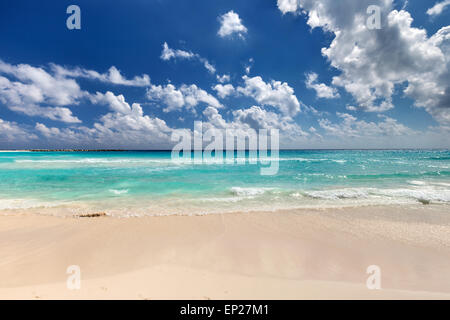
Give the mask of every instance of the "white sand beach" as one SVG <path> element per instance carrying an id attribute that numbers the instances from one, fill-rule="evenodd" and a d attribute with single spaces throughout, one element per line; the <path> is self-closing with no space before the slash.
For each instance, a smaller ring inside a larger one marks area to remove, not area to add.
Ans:
<path id="1" fill-rule="evenodd" d="M 392 207 L 366 207 L 346 209 L 300 210 L 195 216 L 178 216 L 123 218 L 104 217 L 84 218 L 65 218 L 30 214 L 25 211 L 0 216 L 0 299 L 450 299 L 450 217 L 443 206 Z M 381 290 L 368 290 L 366 268 L 371 265 L 378 265 L 381 271 Z M 71 265 L 79 265 L 81 272 L 81 289 L 67 290 L 67 268 Z"/>

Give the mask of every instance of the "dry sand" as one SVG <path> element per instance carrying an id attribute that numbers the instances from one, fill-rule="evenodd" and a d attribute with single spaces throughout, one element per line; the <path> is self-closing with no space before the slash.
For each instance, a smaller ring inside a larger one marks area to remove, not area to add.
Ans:
<path id="1" fill-rule="evenodd" d="M 421 299 L 450 299 L 450 216 L 445 207 L 418 206 L 409 208 L 395 207 L 371 207 L 347 209 L 305 210 L 196 216 L 176 216 L 129 218 L 96 217 L 90 218 L 65 218 L 27 214 L 0 215 L 0 299 Z M 66 269 L 69 265 L 78 265 L 81 269 L 81 290 L 68 290 Z M 366 268 L 370 265 L 378 265 L 381 269 L 381 290 L 368 290 Z"/>

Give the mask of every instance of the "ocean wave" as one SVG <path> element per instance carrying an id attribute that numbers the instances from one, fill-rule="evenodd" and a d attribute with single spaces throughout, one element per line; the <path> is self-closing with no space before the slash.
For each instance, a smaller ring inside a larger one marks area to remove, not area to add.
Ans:
<path id="1" fill-rule="evenodd" d="M 304 194 L 312 198 L 319 199 L 331 200 L 346 199 L 362 199 L 367 198 L 369 194 L 366 190 L 362 189 L 344 189 L 340 190 L 334 190 L 314 191 L 304 192 Z"/>
<path id="2" fill-rule="evenodd" d="M 231 189 L 231 193 L 237 196 L 252 197 L 264 194 L 264 193 L 274 190 L 273 188 L 269 188 L 261 187 L 262 188 L 254 187 L 232 187 Z"/>
<path id="3" fill-rule="evenodd" d="M 47 202 L 30 199 L 2 199 L 0 209 L 3 214 L 10 214 L 12 210 L 16 209 L 20 212 L 26 212 L 59 216 L 76 216 L 93 212 L 105 212 L 107 216 L 124 217 L 134 217 L 160 215 L 173 215 L 210 214 L 257 211 L 272 211 L 290 209 L 318 209 L 389 205 L 411 205 L 428 204 L 449 206 L 450 202 L 450 190 L 443 188 L 439 189 L 431 186 L 419 186 L 408 188 L 340 188 L 324 190 L 286 190 L 277 188 L 257 187 L 234 187 L 230 189 L 231 195 L 224 193 L 199 196 L 185 194 L 182 198 L 176 197 L 149 198 L 145 196 L 133 196 L 126 193 L 126 189 L 111 189 L 110 192 L 121 195 L 116 201 L 111 201 L 106 198 L 86 201 L 56 202 Z"/>
<path id="4" fill-rule="evenodd" d="M 97 158 L 84 158 L 82 159 L 14 159 L 14 163 L 42 163 L 81 164 L 100 164 L 135 163 L 159 163 L 163 164 L 167 163 L 186 164 L 194 164 L 194 158 L 185 160 L 184 158 L 177 159 L 168 158 L 164 159 L 139 159 L 127 158 L 119 159 Z M 312 162 L 323 162 L 328 161 L 343 164 L 348 161 L 344 159 L 314 158 L 304 158 L 298 157 L 290 158 L 268 157 L 258 157 L 254 158 L 250 157 L 234 157 L 229 159 L 225 156 L 222 158 L 202 159 L 201 164 L 226 164 L 228 160 L 238 161 L 240 160 L 244 160 L 248 162 L 259 162 L 282 161 Z"/>
<path id="5" fill-rule="evenodd" d="M 416 180 L 410 180 L 412 181 L 408 181 L 406 182 L 412 185 L 422 186 L 428 184 L 424 181 Z"/>
<path id="6" fill-rule="evenodd" d="M 428 160 L 432 160 L 441 161 L 450 160 L 450 156 L 441 156 L 443 157 L 438 156 L 436 157 L 432 157 L 424 158 Z"/>
<path id="7" fill-rule="evenodd" d="M 414 189 L 402 188 L 395 189 L 367 188 L 358 188 L 336 189 L 331 190 L 309 191 L 303 193 L 312 198 L 326 200 L 365 199 L 370 200 L 379 199 L 381 203 L 385 201 L 408 199 L 412 199 L 421 202 L 425 201 L 427 202 L 450 203 L 450 190 L 446 189 L 438 189 L 429 187 L 431 188 Z"/>
<path id="8" fill-rule="evenodd" d="M 24 209 L 47 208 L 52 208 L 57 207 L 62 205 L 64 203 L 58 202 L 54 202 L 42 201 L 34 199 L 23 199 L 17 198 L 19 199 L 0 199 L 0 210 L 9 210 Z"/>
<path id="9" fill-rule="evenodd" d="M 395 178 L 401 178 L 410 179 L 428 177 L 450 176 L 450 171 L 421 171 L 423 172 L 413 173 L 400 172 L 394 173 L 385 173 L 363 174 L 348 174 L 346 178 L 357 180 L 369 179 L 373 180 Z"/>
<path id="10" fill-rule="evenodd" d="M 127 194 L 129 190 L 127 189 L 110 189 L 109 191 L 114 194 L 117 195 Z"/>
<path id="11" fill-rule="evenodd" d="M 83 159 L 39 159 L 35 160 L 27 159 L 17 159 L 13 162 L 20 163 L 48 163 L 57 164 L 59 163 L 64 164 L 111 164 L 134 163 L 173 163 L 172 159 L 136 159 L 128 158 L 124 159 L 88 158 Z"/>
<path id="12" fill-rule="evenodd" d="M 286 190 L 274 188 L 260 187 L 242 188 L 244 187 L 235 187 L 231 188 L 231 192 L 236 196 L 251 199 L 257 197 L 262 200 L 265 198 L 270 201 L 275 201 L 289 198 L 296 198 L 300 200 L 307 198 L 319 200 L 333 200 L 337 201 L 354 200 L 367 200 L 371 202 L 376 201 L 382 202 L 386 201 L 390 203 L 397 200 L 401 202 L 404 200 L 415 200 L 420 202 L 424 201 L 444 203 L 450 203 L 450 189 L 446 188 L 449 184 L 434 185 L 430 185 L 422 181 L 411 181 L 414 187 L 408 188 L 403 187 L 393 188 L 369 188 L 365 187 L 357 188 L 352 187 L 336 189 L 308 190 Z"/>

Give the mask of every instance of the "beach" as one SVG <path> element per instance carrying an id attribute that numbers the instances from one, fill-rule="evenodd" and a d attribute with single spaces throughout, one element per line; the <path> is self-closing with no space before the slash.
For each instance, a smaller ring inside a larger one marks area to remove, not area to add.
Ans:
<path id="1" fill-rule="evenodd" d="M 0 1 L 0 300 L 114 300 L 161 300 L 145 304 L 153 317 L 158 310 L 168 318 L 240 315 L 282 318 L 281 313 L 305 314 L 304 303 L 270 303 L 276 300 L 450 300 L 450 1 L 372 0 L 158 1 L 17 1 Z M 313 303 L 313 313 L 322 314 L 322 308 Z"/>
<path id="2" fill-rule="evenodd" d="M 0 215 L 0 299 L 450 299 L 450 217 L 444 205 L 417 205 L 412 206 L 371 206 L 335 209 L 308 209 L 200 215 L 183 215 L 122 218 L 108 216 L 90 217 L 60 217 L 34 214 L 26 210 Z M 369 290 L 365 284 L 370 275 L 365 272 L 370 265 L 379 266 L 381 273 L 381 290 Z M 68 290 L 66 269 L 72 265 L 79 266 L 81 279 L 80 290 Z"/>
<path id="3" fill-rule="evenodd" d="M 171 159 L 171 151 L 75 152 L 51 151 L 0 153 L 0 298 L 7 299 L 379 299 L 448 299 L 450 295 L 450 151 L 444 150 L 282 150 L 274 160 L 279 170 L 275 175 L 262 175 L 261 170 L 266 164 L 260 161 L 252 162 L 251 154 L 247 153 L 231 162 L 178 162 Z"/>

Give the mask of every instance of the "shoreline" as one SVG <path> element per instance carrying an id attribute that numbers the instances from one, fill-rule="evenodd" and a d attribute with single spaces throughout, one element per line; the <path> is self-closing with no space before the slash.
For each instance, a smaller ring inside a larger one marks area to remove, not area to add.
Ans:
<path id="1" fill-rule="evenodd" d="M 393 211 L 397 210 L 404 211 L 442 212 L 448 210 L 449 206 L 448 203 L 432 202 L 416 200 L 409 202 L 397 202 L 382 204 L 381 202 L 353 203 L 347 203 L 333 204 L 327 203 L 285 207 L 281 206 L 277 206 L 269 207 L 265 206 L 257 207 L 239 207 L 213 210 L 214 207 L 205 207 L 201 209 L 198 207 L 174 207 L 170 210 L 164 211 L 156 209 L 161 208 L 169 202 L 151 202 L 157 203 L 160 207 L 150 207 L 146 204 L 128 208 L 129 212 L 122 211 L 118 205 L 111 206 L 104 199 L 103 202 L 86 202 L 54 203 L 49 202 L 30 207 L 0 208 L 0 217 L 16 216 L 45 217 L 65 218 L 74 219 L 90 217 L 101 217 L 111 219 L 134 219 L 158 217 L 181 217 L 185 216 L 190 217 L 216 215 L 237 215 L 281 213 L 301 212 L 322 214 L 324 212 L 355 211 L 361 210 L 365 211 L 373 209 L 377 212 L 382 211 Z M 136 197 L 135 202 L 140 202 L 143 200 Z M 13 199 L 19 201 L 24 201 L 24 199 Z"/>
<path id="2" fill-rule="evenodd" d="M 450 299 L 450 218 L 446 210 L 425 210 L 425 206 L 413 209 L 377 207 L 313 210 L 291 210 L 271 212 L 216 214 L 197 216 L 160 216 L 119 219 L 107 217 L 65 218 L 28 214 L 0 216 L 0 255 L 4 258 L 0 264 L 0 299 L 208 299 L 388 299 L 403 298 Z M 368 290 L 365 285 L 368 275 L 365 269 L 370 265 L 379 265 L 382 273 L 382 290 Z M 71 265 L 80 265 L 82 275 L 81 290 L 68 290 L 66 268 Z"/>

